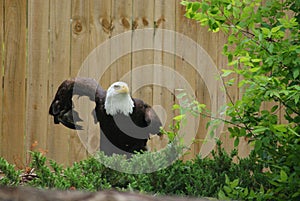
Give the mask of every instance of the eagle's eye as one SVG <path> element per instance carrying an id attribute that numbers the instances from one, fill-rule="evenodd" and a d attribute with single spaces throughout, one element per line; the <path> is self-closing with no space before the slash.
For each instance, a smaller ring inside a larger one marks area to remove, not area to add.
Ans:
<path id="1" fill-rule="evenodd" d="M 113 86 L 115 90 L 118 90 L 122 87 L 119 85 L 115 85 Z"/>

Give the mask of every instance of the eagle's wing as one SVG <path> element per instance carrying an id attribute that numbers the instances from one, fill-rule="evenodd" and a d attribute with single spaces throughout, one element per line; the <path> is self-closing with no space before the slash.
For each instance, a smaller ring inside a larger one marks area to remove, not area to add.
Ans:
<path id="1" fill-rule="evenodd" d="M 78 113 L 74 110 L 72 100 L 73 95 L 87 96 L 93 101 L 106 93 L 98 84 L 95 79 L 89 78 L 74 78 L 76 79 L 71 79 L 63 81 L 61 85 L 60 85 L 52 102 L 49 109 L 49 114 L 54 117 L 54 123 L 57 124 L 61 123 L 65 126 L 71 129 L 82 129 L 82 127 L 76 123 L 83 120 L 81 120 Z"/>

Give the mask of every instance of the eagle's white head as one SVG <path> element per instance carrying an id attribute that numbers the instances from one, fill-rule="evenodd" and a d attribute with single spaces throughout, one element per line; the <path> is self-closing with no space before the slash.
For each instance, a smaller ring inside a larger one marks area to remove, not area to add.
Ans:
<path id="1" fill-rule="evenodd" d="M 129 93 L 129 89 L 128 85 L 124 82 L 115 82 L 108 88 L 106 96 L 105 104 L 104 106 L 108 115 L 115 115 L 119 113 L 122 113 L 127 116 L 133 112 L 134 103 Z"/>

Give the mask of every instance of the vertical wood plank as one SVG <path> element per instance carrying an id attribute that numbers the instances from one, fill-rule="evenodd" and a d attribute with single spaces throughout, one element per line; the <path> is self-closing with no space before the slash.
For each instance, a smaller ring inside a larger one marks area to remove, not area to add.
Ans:
<path id="1" fill-rule="evenodd" d="M 38 143 L 38 147 L 42 149 L 46 149 L 47 139 L 47 128 L 49 115 L 48 114 L 48 71 L 49 67 L 48 64 L 49 36 L 48 30 L 49 24 L 49 1 L 29 0 L 28 3 L 28 59 L 27 80 L 27 84 L 26 125 L 26 150 L 30 150 L 32 145 L 36 140 Z"/>
<path id="2" fill-rule="evenodd" d="M 202 27 L 198 24 L 197 39 L 197 43 L 199 44 L 200 48 L 203 48 L 211 58 L 215 63 L 216 61 L 216 53 L 215 49 L 211 47 L 212 44 L 216 44 L 217 43 L 213 38 L 213 33 L 209 32 L 207 28 L 208 27 Z M 198 98 L 198 101 L 205 104 L 208 111 L 212 111 L 212 107 L 213 101 L 212 103 L 211 97 L 215 98 L 218 96 L 217 92 L 216 87 L 209 87 L 214 90 L 212 90 L 208 91 L 208 87 L 205 85 L 209 83 L 202 83 L 202 80 L 197 80 L 197 89 L 196 93 Z M 205 118 L 200 118 L 200 123 L 198 132 L 196 137 L 199 141 L 198 143 L 198 147 L 195 147 L 196 153 L 198 153 L 201 149 L 202 145 L 206 143 L 206 137 L 209 133 L 208 129 L 206 129 L 206 125 L 208 121 L 214 120 L 209 117 L 203 117 Z M 204 60 L 199 60 L 201 61 L 197 61 L 198 65 L 198 67 L 202 68 L 206 68 L 202 71 L 204 72 L 208 72 L 212 70 L 210 69 L 215 67 L 206 64 L 210 61 Z M 212 77 L 214 78 L 211 78 L 211 82 L 209 84 L 214 86 L 216 81 L 216 77 Z M 199 48 L 198 50 L 198 54 L 201 54 L 201 50 Z M 208 76 L 209 75 L 203 74 L 204 75 L 200 75 L 204 77 Z M 212 116 L 216 116 L 214 114 L 208 114 Z"/>
<path id="3" fill-rule="evenodd" d="M 71 9 L 71 5 L 69 0 L 50 0 L 50 41 L 49 76 L 49 97 L 53 98 L 59 85 L 61 84 L 61 82 L 70 76 L 70 29 Z M 53 118 L 50 118 L 49 130 L 47 138 L 47 144 L 49 152 L 48 157 L 55 159 L 59 163 L 67 165 L 69 162 L 68 154 L 70 145 L 69 143 L 70 129 L 67 128 L 61 125 L 55 125 L 53 122 Z"/>
<path id="4" fill-rule="evenodd" d="M 224 93 L 220 92 L 225 90 L 220 88 L 223 87 L 218 85 L 218 76 L 220 75 L 221 69 L 227 68 L 227 59 L 222 54 L 223 44 L 225 43 L 227 36 L 220 32 L 218 33 L 210 33 L 206 27 L 199 27 L 200 33 L 197 40 L 201 46 L 209 55 L 213 61 L 212 61 L 217 67 L 215 76 L 212 79 L 209 85 L 210 90 L 209 93 L 204 94 L 204 99 L 210 98 L 210 107 L 207 108 L 211 111 L 211 116 L 216 117 L 219 115 L 221 107 L 224 106 L 223 100 L 227 98 L 227 101 L 229 101 L 228 97 L 225 97 Z M 220 138 L 223 143 L 223 147 L 229 148 L 228 151 L 232 150 L 233 141 L 234 140 L 230 139 L 226 132 L 226 126 L 222 129 L 224 130 L 218 129 L 215 132 L 215 134 L 220 137 Z M 208 148 L 207 144 L 210 146 L 214 146 L 214 140 L 209 138 L 210 143 L 204 144 L 205 149 L 200 150 L 205 153 Z M 206 67 L 205 72 L 209 71 L 214 72 L 211 65 L 211 67 Z M 206 118 L 205 121 L 207 122 L 213 120 L 213 118 Z M 217 107 L 215 112 L 214 110 L 213 106 L 215 103 Z M 205 99 L 204 102 L 208 107 L 208 103 Z M 230 88 L 228 92 L 231 94 Z M 236 88 L 233 89 L 236 90 Z"/>
<path id="5" fill-rule="evenodd" d="M 89 48 L 89 3 L 83 0 L 72 0 L 72 18 L 71 29 L 72 33 L 71 44 L 71 77 L 76 77 L 84 60 L 89 53 L 90 49 Z M 86 147 L 88 138 L 89 126 L 82 132 L 72 130 L 70 134 L 70 146 L 69 153 L 70 163 L 81 160 L 87 157 L 87 151 Z M 81 111 L 80 116 L 84 121 L 84 125 L 88 125 L 88 123 L 91 117 L 91 112 L 88 106 L 93 104 L 85 97 L 83 97 L 78 100 L 76 97 L 74 101 L 79 101 L 80 108 L 79 111 Z M 80 140 L 84 140 L 86 142 L 85 146 Z M 78 110 L 75 105 L 76 112 Z"/>
<path id="6" fill-rule="evenodd" d="M 205 110 L 211 111 L 211 104 L 210 95 L 207 88 L 206 84 L 203 80 L 202 76 L 206 76 L 204 75 L 199 75 L 197 76 L 196 77 L 195 90 L 195 94 L 197 98 L 197 101 L 202 104 L 205 104 L 206 106 Z M 211 120 L 209 117 L 204 117 L 200 115 L 200 118 L 196 136 L 195 135 L 194 149 L 194 153 L 195 155 L 200 153 L 201 147 L 203 144 L 206 136 L 208 132 L 208 130 L 206 127 L 207 123 Z"/>
<path id="7" fill-rule="evenodd" d="M 153 78 L 157 84 L 161 82 L 162 86 L 153 86 L 153 105 L 159 105 L 164 111 L 160 112 L 166 114 L 164 128 L 168 130 L 168 126 L 173 123 L 172 120 L 174 114 L 172 110 L 172 106 L 174 103 L 174 91 L 170 91 L 165 87 L 170 85 L 173 89 L 175 86 L 174 73 L 165 72 L 164 68 L 154 69 L 153 74 Z M 154 28 L 157 29 L 175 30 L 176 22 L 175 16 L 176 10 L 176 0 L 156 0 L 154 3 L 155 8 L 154 13 Z M 174 46 L 175 40 L 170 42 L 174 44 L 167 43 L 168 39 L 165 34 L 159 34 L 155 33 L 154 38 L 155 48 L 161 49 L 163 51 L 154 51 L 154 63 L 162 66 L 168 68 L 175 70 L 175 55 L 165 52 L 165 49 L 169 49 Z M 161 149 L 165 147 L 168 141 L 167 135 L 162 137 L 153 136 L 150 142 L 152 149 Z"/>
<path id="8" fill-rule="evenodd" d="M 105 88 L 110 84 L 110 75 L 105 73 L 104 74 L 106 66 L 102 62 L 102 58 L 107 61 L 110 61 L 111 57 L 110 52 L 111 52 L 109 44 L 104 48 L 98 48 L 98 46 L 106 42 L 112 36 L 112 32 L 114 28 L 112 16 L 112 0 L 94 0 L 90 2 L 90 44 L 89 42 L 90 50 L 94 51 L 95 47 L 98 50 L 96 56 L 98 58 L 89 59 L 88 65 L 90 65 L 89 72 L 87 72 L 90 76 L 101 82 L 101 86 Z M 99 123 L 95 124 L 89 111 L 90 118 L 89 123 L 89 131 L 88 136 L 89 152 L 92 153 L 99 150 L 100 144 L 100 132 Z"/>
<path id="9" fill-rule="evenodd" d="M 89 45 L 91 49 L 95 48 L 106 40 L 108 40 L 111 36 L 114 26 L 112 20 L 112 4 L 111 0 L 91 0 L 90 3 L 90 43 Z M 99 67 L 101 67 L 100 64 Z M 110 50 L 105 50 L 108 51 Z"/>
<path id="10" fill-rule="evenodd" d="M 94 78 L 98 80 L 103 77 L 103 74 L 105 70 L 106 65 L 110 60 L 110 49 L 107 44 L 104 49 L 99 48 L 97 47 L 106 42 L 106 40 L 110 38 L 114 27 L 112 23 L 111 10 L 111 0 L 90 0 L 89 3 L 89 44 L 90 54 L 83 64 L 82 68 L 80 72 L 80 76 L 90 77 Z M 101 79 L 102 81 L 106 79 Z"/>
<path id="11" fill-rule="evenodd" d="M 133 49 L 142 48 L 146 46 L 153 46 L 153 37 L 145 34 L 139 34 L 146 28 L 154 28 L 153 24 L 154 18 L 154 1 L 133 0 L 133 11 L 132 15 L 133 23 L 132 43 Z M 140 98 L 152 106 L 153 100 L 152 87 L 152 83 L 148 83 L 151 84 L 146 86 L 141 86 L 144 80 L 149 77 L 149 71 L 145 72 L 141 71 L 137 71 L 140 73 L 135 74 L 129 81 L 134 91 L 132 91 L 134 97 Z M 132 70 L 134 73 L 136 68 L 142 67 L 145 65 L 150 65 L 154 64 L 154 56 L 152 50 L 143 50 L 132 53 Z M 152 77 L 153 70 L 150 75 Z M 140 32 L 137 35 L 136 32 Z"/>
<path id="12" fill-rule="evenodd" d="M 206 84 L 203 80 L 202 77 L 198 77 L 197 79 L 196 77 L 196 91 L 195 91 L 197 99 L 199 102 L 205 104 L 207 109 L 211 110 L 210 94 L 209 93 L 207 89 Z M 195 149 L 195 153 L 198 154 L 204 141 L 205 137 L 207 133 L 206 124 L 210 119 L 208 118 L 204 118 L 200 117 L 200 122 L 198 130 L 196 137 L 196 141 L 194 149 Z M 207 44 L 210 42 L 207 37 L 206 37 L 208 33 L 207 29 L 202 27 L 199 25 L 197 25 L 197 32 L 196 36 L 197 38 L 197 42 L 200 47 L 205 49 Z M 201 68 L 206 61 L 197 61 L 197 68 Z M 201 54 L 201 50 L 197 49 L 197 54 Z M 204 75 L 199 75 L 202 76 L 206 76 Z"/>
<path id="13" fill-rule="evenodd" d="M 26 0 L 11 0 L 9 1 L 5 1 L 5 36 L 4 40 L 5 44 L 4 67 L 4 91 L 5 91 L 3 99 L 3 124 L 1 148 L 4 152 L 2 156 L 10 162 L 14 162 L 15 157 L 22 160 L 24 157 L 24 142 L 25 120 L 25 85 L 26 63 Z"/>
<path id="14" fill-rule="evenodd" d="M 133 0 L 133 18 L 132 48 L 135 52 L 132 53 L 132 70 L 131 74 L 132 76 L 131 80 L 132 90 L 133 97 L 139 98 L 149 105 L 153 105 L 153 86 L 155 82 L 153 75 L 154 70 L 155 66 L 154 57 L 154 50 L 145 48 L 153 48 L 154 42 L 154 31 L 145 30 L 148 28 L 154 28 L 154 11 L 155 1 Z M 154 143 L 153 138 L 148 141 L 147 145 L 149 150 L 154 150 L 158 144 Z M 139 52 L 135 50 L 140 49 Z"/>
<path id="15" fill-rule="evenodd" d="M 176 57 L 176 71 L 180 73 L 180 75 L 184 76 L 186 80 L 190 85 L 195 92 L 196 90 L 197 76 L 197 72 L 194 68 L 197 66 L 192 66 L 185 61 L 185 57 L 187 56 L 192 59 L 196 64 L 197 58 L 197 51 L 193 51 L 197 49 L 196 43 L 197 39 L 197 26 L 196 22 L 188 19 L 184 17 L 185 7 L 179 4 L 176 4 L 176 31 L 182 34 L 195 41 L 194 47 L 187 48 L 184 40 L 180 42 L 180 39 L 176 39 L 176 44 L 179 55 L 181 55 L 181 58 Z M 196 136 L 197 128 L 197 124 L 196 119 L 195 122 L 190 122 L 185 126 L 190 127 L 194 126 L 194 128 L 188 128 L 189 133 L 185 133 L 184 140 L 187 144 L 191 143 Z M 184 160 L 190 159 L 194 157 L 196 153 L 196 147 L 200 145 L 192 143 L 190 147 L 190 154 L 184 155 Z M 202 90 L 206 88 L 204 86 L 200 86 Z M 187 49 L 192 48 L 192 51 Z M 191 121 L 194 121 L 192 118 Z M 204 131 L 199 131 L 202 132 Z"/>
<path id="16" fill-rule="evenodd" d="M 90 46 L 91 50 L 102 44 L 112 36 L 112 32 L 114 28 L 112 13 L 112 0 L 94 0 L 90 2 L 90 10 L 91 8 L 90 17 Z M 110 82 L 110 77 L 109 73 L 105 73 L 106 67 L 101 63 L 103 57 L 106 61 L 110 61 L 111 57 L 110 52 L 110 47 L 108 44 L 105 49 L 99 49 L 99 51 L 96 59 L 89 59 L 88 65 L 93 67 L 88 69 L 92 72 L 86 72 L 97 80 L 101 79 L 101 86 L 106 89 Z"/>
<path id="17" fill-rule="evenodd" d="M 112 32 L 112 37 L 118 36 L 118 40 L 112 40 L 116 42 L 111 44 L 110 51 L 111 59 L 121 56 L 123 56 L 115 61 L 111 60 L 112 64 L 107 72 L 110 74 L 110 82 L 105 84 L 106 88 L 107 88 L 114 82 L 119 80 L 124 74 L 128 72 L 132 69 L 131 58 L 131 54 L 123 55 L 123 52 L 129 48 L 127 47 L 131 47 L 131 40 L 122 40 L 122 37 L 119 37 L 118 35 L 131 30 L 132 26 L 132 0 L 112 0 L 112 17 L 114 28 Z"/>
<path id="18" fill-rule="evenodd" d="M 0 145 L 2 141 L 3 130 L 2 132 L 2 118 L 3 104 L 2 100 L 3 94 L 3 68 L 4 68 L 3 64 L 4 60 L 3 61 L 4 54 L 2 46 L 3 48 L 4 46 L 4 0 L 0 0 L 0 37 L 0 71 L 1 69 L 0 74 Z M 0 149 L 0 154 L 2 157 L 3 153 L 3 151 L 1 147 Z"/>

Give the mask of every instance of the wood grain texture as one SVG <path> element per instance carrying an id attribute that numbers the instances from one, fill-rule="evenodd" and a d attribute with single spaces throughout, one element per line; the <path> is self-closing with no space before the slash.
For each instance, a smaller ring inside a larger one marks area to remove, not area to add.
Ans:
<path id="1" fill-rule="evenodd" d="M 209 61 L 208 61 L 204 56 L 197 60 L 197 67 L 202 69 L 203 74 L 199 75 L 202 77 L 200 79 L 196 79 L 196 94 L 199 102 L 205 104 L 208 111 L 212 111 L 212 104 L 211 95 L 216 96 L 216 88 L 209 92 L 207 84 L 203 79 L 208 76 L 208 72 L 214 67 L 209 65 Z M 212 37 L 213 33 L 209 32 L 206 27 L 197 26 L 197 36 L 196 41 L 199 46 L 197 50 L 197 54 L 203 54 L 203 51 L 206 51 L 211 59 L 215 62 L 215 52 L 216 50 L 211 46 L 217 43 Z M 200 117 L 200 123 L 198 131 L 196 138 L 197 145 L 194 152 L 199 153 L 204 142 L 207 134 L 208 134 L 208 130 L 206 126 L 209 121 L 214 120 L 209 117 Z M 213 85 L 215 77 L 212 77 L 209 84 Z M 209 113 L 207 114 L 211 116 L 213 114 Z M 210 51 L 210 53 L 207 52 Z"/>
<path id="2" fill-rule="evenodd" d="M 90 37 L 89 35 L 90 43 L 89 41 L 90 50 L 93 56 L 89 57 L 84 65 L 84 72 L 91 77 L 95 78 L 103 87 L 103 83 L 110 81 L 110 76 L 103 76 L 106 68 L 107 68 L 106 63 L 110 63 L 110 57 L 111 59 L 110 50 L 110 45 L 108 45 L 104 48 L 99 47 L 104 43 L 108 41 L 112 34 L 114 27 L 112 19 L 112 4 L 111 0 L 94 0 L 90 2 Z M 93 119 L 91 115 L 91 110 L 89 110 L 88 115 L 89 115 L 88 126 L 90 130 L 87 140 L 89 153 L 93 153 L 99 150 L 100 144 L 100 132 L 99 123 L 95 124 Z M 93 103 L 93 107 L 95 106 Z"/>
<path id="3" fill-rule="evenodd" d="M 89 28 L 90 20 L 90 11 L 89 2 L 82 0 L 72 0 L 71 17 L 71 50 L 70 48 L 71 77 L 76 77 L 80 69 L 83 62 L 87 56 L 90 52 L 89 41 L 89 36 L 90 26 Z M 75 109 L 78 104 L 80 113 L 80 117 L 84 120 L 86 126 L 84 132 L 75 131 L 71 131 L 70 136 L 69 159 L 70 157 L 71 162 L 79 161 L 87 157 L 88 153 L 87 151 L 88 137 L 88 133 L 93 133 L 89 126 L 89 122 L 93 121 L 91 114 L 91 108 L 95 105 L 89 101 L 85 98 L 78 98 L 78 97 L 73 100 L 80 102 L 77 104 L 75 104 Z M 86 142 L 85 144 L 81 142 Z"/>
<path id="4" fill-rule="evenodd" d="M 91 51 L 95 51 L 97 53 L 90 52 L 94 55 L 88 58 L 87 59 L 87 63 L 86 61 L 85 66 L 88 72 L 84 72 L 99 81 L 101 85 L 105 88 L 109 87 L 110 79 L 110 75 L 105 72 L 107 67 L 111 62 L 110 45 L 108 44 L 102 48 L 101 44 L 107 43 L 112 36 L 112 33 L 114 29 L 115 25 L 114 26 L 115 21 L 113 19 L 114 17 L 112 13 L 112 0 L 94 0 L 90 2 L 90 43 L 89 43 Z"/>
<path id="5" fill-rule="evenodd" d="M 61 82 L 70 76 L 70 38 L 71 34 L 70 32 L 71 28 L 70 24 L 71 16 L 71 5 L 69 0 L 50 0 L 50 24 L 49 29 L 50 33 L 49 64 L 49 97 L 54 97 L 57 89 Z M 68 155 L 69 151 L 70 141 L 70 130 L 60 125 L 53 125 L 53 118 L 51 124 L 49 124 L 49 129 L 47 137 L 47 148 L 49 151 L 48 156 L 63 164 L 68 164 L 70 163 Z"/>
<path id="6" fill-rule="evenodd" d="M 175 86 L 175 76 L 173 70 L 175 70 L 175 55 L 170 54 L 166 50 L 170 49 L 175 43 L 168 43 L 168 38 L 164 33 L 160 34 L 155 30 L 153 41 L 155 45 L 154 58 L 154 63 L 156 67 L 153 71 L 153 79 L 155 84 L 157 84 L 153 86 L 153 105 L 157 105 L 160 109 L 161 116 L 165 115 L 164 124 L 165 122 L 164 128 L 169 130 L 168 126 L 173 124 L 174 113 L 172 110 L 172 106 L 175 100 L 174 96 L 175 92 L 174 90 Z M 172 0 L 157 0 L 153 2 L 155 7 L 154 12 L 154 29 L 171 30 L 175 30 L 175 12 L 176 14 L 175 5 L 176 1 Z M 165 147 L 168 141 L 167 136 L 160 137 L 156 136 L 153 136 L 150 141 L 152 150 L 158 149 L 157 150 L 161 149 Z"/>
<path id="7" fill-rule="evenodd" d="M 90 146 L 86 149 L 78 138 L 77 132 L 71 131 L 61 125 L 56 125 L 48 114 L 48 108 L 60 83 L 67 78 L 76 76 L 78 72 L 85 71 L 84 75 L 95 78 L 105 89 L 115 81 L 123 78 L 132 88 L 133 96 L 144 99 L 148 104 L 157 105 L 162 114 L 166 116 L 166 129 L 172 123 L 172 119 L 176 113 L 171 109 L 173 104 L 177 102 L 174 89 L 180 87 L 178 77 L 182 77 L 190 83 L 198 101 L 207 105 L 208 109 L 212 109 L 213 100 L 222 101 L 214 79 L 207 83 L 203 79 L 207 74 L 199 75 L 185 59 L 190 58 L 197 59 L 197 54 L 203 51 L 211 57 L 213 63 L 220 68 L 227 68 L 227 60 L 221 54 L 223 44 L 226 40 L 226 35 L 211 33 L 196 23 L 184 17 L 184 7 L 176 0 L 157 0 L 153 1 L 133 0 L 47 0 L 42 2 L 38 0 L 12 0 L 8 1 L 0 0 L 0 69 L 0 123 L 0 155 L 12 162 L 17 157 L 24 161 L 26 151 L 30 149 L 33 142 L 38 141 L 40 148 L 48 150 L 47 156 L 67 165 L 87 157 L 87 150 L 95 150 L 99 144 L 99 127 L 97 123 L 95 128 L 89 127 L 83 136 Z M 166 34 L 158 35 L 161 29 L 169 30 L 183 34 L 197 43 L 202 49 L 191 47 L 184 49 L 185 44 L 176 37 L 172 42 Z M 199 142 L 191 146 L 192 155 L 185 158 L 189 159 L 201 150 L 203 137 L 206 133 L 205 125 L 209 118 L 201 118 L 196 138 Z M 153 150 L 165 147 L 168 138 L 152 138 L 149 145 Z M 221 138 L 227 151 L 233 148 L 233 141 L 223 129 Z M 242 92 L 235 86 L 227 91 L 234 100 L 240 99 Z M 90 109 L 82 110 L 86 123 L 91 122 L 93 102 Z M 209 62 L 204 60 L 196 60 L 197 66 L 203 66 L 205 73 L 210 71 Z M 247 139 L 243 139 L 240 152 L 244 156 L 248 154 Z M 154 28 L 153 33 L 137 35 L 148 28 Z M 131 52 L 137 47 L 151 47 L 146 50 Z M 150 66 L 146 72 L 137 70 L 144 65 Z M 155 84 L 140 86 L 147 79 Z M 180 56 L 165 51 L 171 49 Z M 169 69 L 155 68 L 155 64 Z M 282 109 L 278 112 L 282 118 L 284 113 Z M 172 90 L 166 89 L 165 85 L 170 85 Z M 267 103 L 264 107 L 268 108 L 273 105 Z M 108 45 L 99 48 L 103 43 Z M 212 89 L 212 95 L 207 89 Z M 158 47 L 159 51 L 152 50 Z M 158 83 L 163 86 L 154 85 Z"/>
<path id="8" fill-rule="evenodd" d="M 38 143 L 38 147 L 45 150 L 47 146 L 47 128 L 49 116 L 45 111 L 47 111 L 49 106 L 48 103 L 48 73 L 49 65 L 48 61 L 49 51 L 49 29 L 48 31 L 49 23 L 49 1 L 29 0 L 28 4 L 28 57 L 27 72 L 26 117 L 26 145 L 25 150 L 30 150 L 34 147 L 31 146 L 36 142 Z"/>
<path id="9" fill-rule="evenodd" d="M 19 159 L 22 161 L 24 158 L 24 142 L 25 120 L 25 91 L 26 85 L 25 81 L 26 71 L 26 0 L 13 0 L 11 1 L 5 1 L 5 20 L 4 27 L 5 31 L 4 44 L 5 51 L 4 58 L 4 89 L 5 93 L 3 95 L 3 114 L 2 125 L 3 123 L 1 148 L 3 151 L 3 156 L 10 162 L 14 162 L 14 159 Z"/>
<path id="10" fill-rule="evenodd" d="M 3 97 L 3 91 L 4 93 L 3 86 L 3 70 L 1 70 L 5 67 L 3 65 L 4 59 L 4 52 L 2 47 L 4 47 L 4 25 L 5 21 L 4 14 L 4 0 L 1 0 L 0 3 L 0 40 L 0 70 L 1 68 L 0 75 L 0 97 Z M 2 98 L 0 98 L 0 122 L 2 122 L 2 118 L 3 104 Z M 3 136 L 2 127 L 2 123 L 0 123 L 0 145 L 2 142 L 2 134 Z M 0 154 L 1 156 L 4 152 L 4 150 L 0 148 Z"/>
<path id="11" fill-rule="evenodd" d="M 194 69 L 198 66 L 193 66 L 189 64 L 186 57 L 187 57 L 194 61 L 197 61 L 197 29 L 198 27 L 195 21 L 190 20 L 182 17 L 185 12 L 185 8 L 180 5 L 176 4 L 176 31 L 182 34 L 195 41 L 191 46 L 187 46 L 185 38 L 180 38 L 176 39 L 176 49 L 181 57 L 176 57 L 176 70 L 179 74 L 185 78 L 185 79 L 194 90 L 194 94 L 198 90 L 204 91 L 205 86 L 197 86 L 199 88 L 196 88 L 197 80 L 198 72 Z M 183 159 L 187 160 L 193 158 L 197 154 L 195 148 L 199 145 L 192 143 L 196 136 L 199 120 L 192 118 L 188 118 L 193 122 L 189 122 L 189 128 L 184 128 L 188 131 L 184 133 L 184 140 L 187 145 L 191 144 L 190 145 L 190 150 L 186 153 L 190 152 L 190 154 L 186 154 Z M 205 129 L 204 131 L 200 131 L 201 133 L 205 133 Z"/>
<path id="12" fill-rule="evenodd" d="M 106 89 L 114 82 L 119 81 L 124 74 L 129 72 L 132 68 L 132 56 L 130 52 L 132 41 L 131 39 L 125 40 L 121 34 L 128 31 L 132 30 L 132 12 L 133 0 L 112 0 L 112 16 L 114 27 L 112 33 L 112 37 L 117 37 L 114 41 L 116 42 L 109 44 L 111 45 L 110 50 L 111 61 L 111 65 L 108 71 L 110 75 L 110 79 L 109 83 L 106 88 Z"/>
<path id="13" fill-rule="evenodd" d="M 133 3 L 133 18 L 132 16 L 133 23 L 132 27 L 133 31 L 132 36 L 132 71 L 126 75 L 129 75 L 125 81 L 129 82 L 131 83 L 132 93 L 133 97 L 139 98 L 148 104 L 153 105 L 153 88 L 155 84 L 153 75 L 155 66 L 154 55 L 153 45 L 154 45 L 154 31 L 147 31 L 148 28 L 154 28 L 154 11 L 155 1 L 134 0 Z M 159 143 L 153 144 L 153 137 L 148 142 L 148 147 L 153 150 L 158 148 Z"/>

